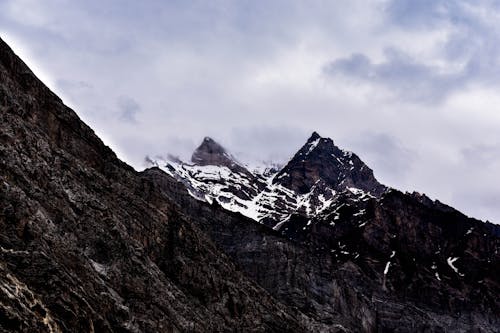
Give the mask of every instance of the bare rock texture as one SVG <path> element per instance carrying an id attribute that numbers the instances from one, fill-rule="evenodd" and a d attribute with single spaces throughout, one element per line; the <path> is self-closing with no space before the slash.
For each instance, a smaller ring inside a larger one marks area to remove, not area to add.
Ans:
<path id="1" fill-rule="evenodd" d="M 305 194 L 310 192 L 314 185 L 321 181 L 326 186 L 334 190 L 341 191 L 348 187 L 354 187 L 376 195 L 382 194 L 387 189 L 376 180 L 371 169 L 361 161 L 361 159 L 356 155 L 338 148 L 330 138 L 324 138 L 314 131 L 306 143 L 279 172 L 272 182 L 278 183 L 290 189 L 299 194 Z"/>

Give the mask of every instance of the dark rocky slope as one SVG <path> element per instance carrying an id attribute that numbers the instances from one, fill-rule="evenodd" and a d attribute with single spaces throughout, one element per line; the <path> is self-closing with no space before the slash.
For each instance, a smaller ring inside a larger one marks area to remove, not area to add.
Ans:
<path id="1" fill-rule="evenodd" d="M 143 178 L 131 168 L 121 162 L 69 108 L 36 78 L 24 63 L 0 39 L 0 332 L 172 332 L 241 331 L 316 331 L 321 329 L 299 312 L 278 302 L 260 287 L 243 275 L 226 255 L 218 249 L 208 237 L 170 202 L 159 193 L 151 192 Z"/>

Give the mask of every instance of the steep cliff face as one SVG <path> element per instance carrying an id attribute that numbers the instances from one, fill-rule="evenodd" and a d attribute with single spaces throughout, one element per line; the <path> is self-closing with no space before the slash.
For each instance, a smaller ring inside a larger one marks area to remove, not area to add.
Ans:
<path id="1" fill-rule="evenodd" d="M 162 195 L 152 192 L 142 177 L 118 159 L 73 112 L 39 81 L 21 60 L 17 58 L 6 44 L 0 40 L 0 330 L 30 332 L 162 332 L 251 331 L 316 331 L 319 327 L 298 311 L 284 306 L 238 270 L 231 260 L 185 215 Z"/>

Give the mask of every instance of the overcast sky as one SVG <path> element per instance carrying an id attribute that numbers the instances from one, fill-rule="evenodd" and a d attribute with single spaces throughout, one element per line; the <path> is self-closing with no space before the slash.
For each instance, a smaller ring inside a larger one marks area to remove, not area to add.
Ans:
<path id="1" fill-rule="evenodd" d="M 371 166 L 380 182 L 404 190 L 417 190 L 454 206 L 469 215 L 500 223 L 500 2 L 493 0 L 447 0 L 227 1 L 47 0 L 0 0 L 0 34 L 28 64 L 40 78 L 72 107 L 120 157 L 141 170 L 145 155 L 176 154 L 186 158 L 204 136 L 210 136 L 223 144 L 243 161 L 286 160 L 302 145 L 313 130 L 333 139 L 340 147 L 354 151 Z"/>

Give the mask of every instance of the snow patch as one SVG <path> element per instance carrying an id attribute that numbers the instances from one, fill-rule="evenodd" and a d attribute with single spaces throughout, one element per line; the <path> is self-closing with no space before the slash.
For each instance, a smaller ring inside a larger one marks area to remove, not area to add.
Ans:
<path id="1" fill-rule="evenodd" d="M 460 273 L 458 269 L 454 264 L 459 258 L 460 257 L 448 257 L 447 260 L 447 264 L 452 268 L 454 272 L 458 274 L 458 275 L 463 277 L 465 275 L 461 273 Z"/>
<path id="2" fill-rule="evenodd" d="M 384 275 L 387 275 L 389 271 L 389 266 L 390 268 L 391 261 L 389 260 L 386 264 L 384 271 Z M 390 254 L 390 259 L 391 259 L 395 256 L 396 252 L 397 251 L 392 251 L 391 256 Z"/>
<path id="3" fill-rule="evenodd" d="M 389 268 L 391 263 L 389 260 L 386 264 L 384 271 L 384 275 L 387 275 L 389 271 Z"/>
<path id="4" fill-rule="evenodd" d="M 352 215 L 355 216 L 360 216 L 365 214 L 365 209 L 361 209 L 361 210 L 354 214 Z"/>
<path id="5" fill-rule="evenodd" d="M 306 152 L 306 156 L 307 155 L 315 149 L 319 143 L 321 139 L 322 138 L 319 138 L 310 143 L 310 145 L 308 151 Z"/>
<path id="6" fill-rule="evenodd" d="M 104 265 L 96 262 L 91 259 L 89 259 L 90 262 L 95 271 L 101 275 L 102 275 L 106 276 L 107 274 L 108 268 Z"/>

